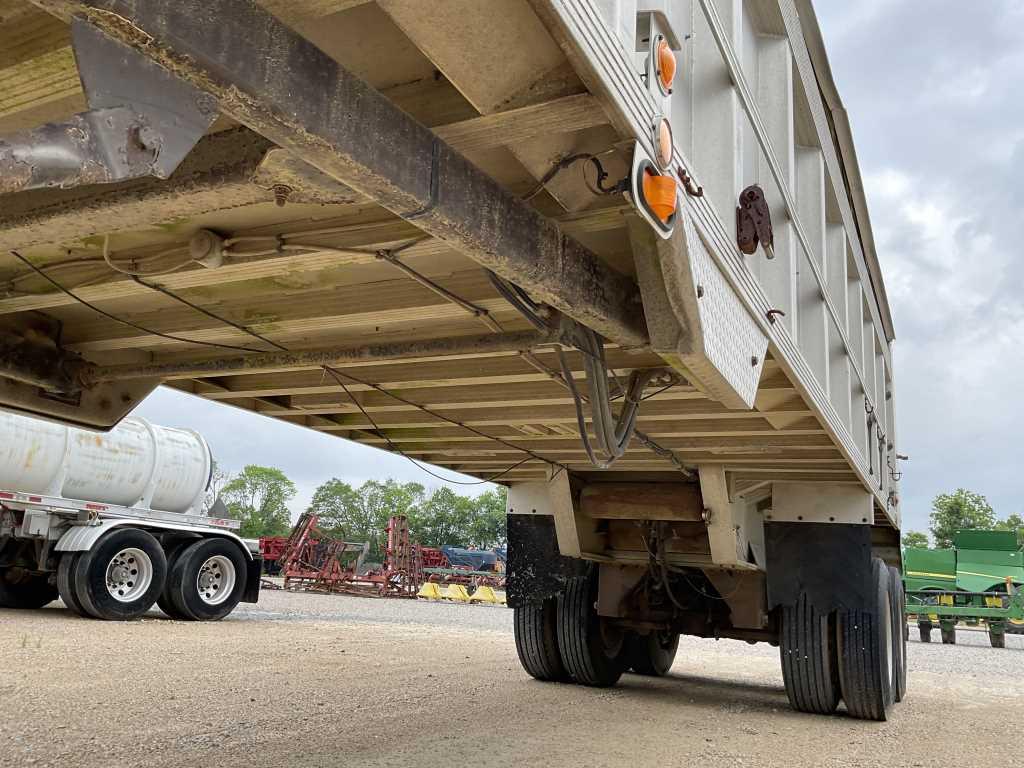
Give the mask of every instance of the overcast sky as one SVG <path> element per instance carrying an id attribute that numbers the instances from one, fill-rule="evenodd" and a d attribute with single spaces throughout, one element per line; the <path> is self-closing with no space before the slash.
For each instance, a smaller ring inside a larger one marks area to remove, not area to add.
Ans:
<path id="1" fill-rule="evenodd" d="M 925 529 L 932 496 L 962 486 L 986 495 L 1001 516 L 1024 510 L 1021 500 L 1024 369 L 1024 313 L 1021 296 L 1024 285 L 1024 220 L 1018 208 L 1024 186 L 1024 3 L 925 0 L 824 0 L 816 3 L 837 85 L 851 120 L 896 329 L 895 360 L 898 449 L 910 455 L 902 482 L 904 527 Z M 300 487 L 292 513 L 303 510 L 318 483 L 335 476 L 357 485 L 367 478 L 397 477 L 435 486 L 440 484 L 402 458 L 163 389 L 140 406 L 139 413 L 159 423 L 193 427 L 207 436 L 220 463 L 230 471 L 252 462 L 281 467 Z"/>
<path id="2" fill-rule="evenodd" d="M 1024 177 L 1024 4 L 1018 2 L 937 0 L 828 0 L 815 3 L 837 85 L 850 117 L 895 326 L 895 377 L 899 451 L 909 454 L 902 482 L 904 526 L 925 529 L 931 499 L 938 493 L 961 486 L 986 495 L 1000 516 L 1022 511 L 1024 353 L 1024 262 L 1021 206 Z"/>

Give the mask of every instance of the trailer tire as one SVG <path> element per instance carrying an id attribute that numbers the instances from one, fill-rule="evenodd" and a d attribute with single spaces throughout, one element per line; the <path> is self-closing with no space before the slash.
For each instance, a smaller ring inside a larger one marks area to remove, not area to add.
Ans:
<path id="1" fill-rule="evenodd" d="M 523 669 L 532 677 L 542 681 L 561 682 L 570 679 L 559 652 L 557 632 L 557 598 L 552 597 L 544 600 L 540 603 L 527 603 L 514 608 L 514 633 L 517 652 Z"/>
<path id="2" fill-rule="evenodd" d="M 809 602 L 806 594 L 801 594 L 796 606 L 782 606 L 780 654 L 785 691 L 793 708 L 799 711 L 816 714 L 833 714 L 840 700 L 840 685 L 833 626 L 829 614 L 820 613 Z"/>
<path id="3" fill-rule="evenodd" d="M 157 601 L 158 607 L 169 619 L 183 621 L 193 621 L 194 619 L 191 615 L 182 612 L 175 606 L 170 594 L 171 574 L 178 557 L 185 548 L 192 543 L 192 540 L 178 541 L 174 546 L 164 549 L 168 564 L 168 576 L 163 590 Z"/>
<path id="4" fill-rule="evenodd" d="M 80 605 L 89 615 L 102 620 L 133 620 L 145 614 L 155 603 L 163 588 L 167 575 L 166 557 L 158 541 L 146 531 L 134 528 L 117 528 L 102 537 L 91 549 L 80 554 L 73 572 L 73 588 Z M 133 575 L 140 579 L 133 581 Z"/>
<path id="5" fill-rule="evenodd" d="M 1005 648 L 1005 634 L 1006 630 L 1004 625 L 1004 630 L 1001 632 L 994 632 L 990 626 L 988 632 L 991 647 L 996 648 Z M 1009 622 L 1004 622 L 1005 626 Z"/>
<path id="6" fill-rule="evenodd" d="M 894 701 L 892 687 L 892 610 L 889 585 L 890 575 L 887 567 L 879 558 L 872 558 L 871 570 L 874 604 L 874 610 L 847 609 L 838 611 L 837 640 L 839 675 L 842 696 L 850 715 L 859 719 L 885 721 Z"/>
<path id="7" fill-rule="evenodd" d="M 81 552 L 65 552 L 60 556 L 57 572 L 57 588 L 60 597 L 69 611 L 84 618 L 89 615 L 83 607 L 75 590 L 74 574 Z"/>
<path id="8" fill-rule="evenodd" d="M 677 633 L 652 631 L 646 635 L 632 633 L 626 638 L 625 659 L 625 665 L 640 675 L 661 677 L 667 674 L 673 663 L 678 649 L 679 637 Z"/>
<path id="9" fill-rule="evenodd" d="M 583 685 L 598 687 L 608 687 L 614 685 L 623 673 L 625 665 L 622 650 L 625 635 L 620 629 L 616 643 L 614 636 L 609 637 L 611 628 L 597 613 L 595 606 L 598 582 L 596 569 L 591 569 L 587 576 L 578 576 L 568 579 L 564 593 L 557 601 L 558 646 L 564 667 L 576 682 Z"/>
<path id="10" fill-rule="evenodd" d="M 45 575 L 33 574 L 21 568 L 10 567 L 0 569 L 0 608 L 21 609 L 27 609 L 32 610 L 41 608 L 58 598 L 57 589 L 49 583 Z"/>
<path id="11" fill-rule="evenodd" d="M 932 622 L 919 622 L 918 626 L 920 638 L 920 642 L 925 643 L 931 643 L 931 634 L 933 627 Z"/>
<path id="12" fill-rule="evenodd" d="M 906 694 L 906 687 L 907 647 L 906 634 L 907 624 L 905 612 L 905 598 L 901 575 L 899 570 L 890 565 L 889 573 L 891 616 L 893 624 L 892 632 L 893 652 L 893 670 L 892 685 L 894 702 L 901 702 Z"/>
<path id="13" fill-rule="evenodd" d="M 943 644 L 956 644 L 956 636 L 955 627 L 943 627 L 940 623 L 940 631 L 941 639 Z"/>
<path id="14" fill-rule="evenodd" d="M 179 554 L 169 575 L 168 593 L 173 607 L 183 615 L 194 620 L 203 621 L 217 621 L 231 613 L 240 601 L 246 586 L 247 563 L 244 554 L 234 542 L 218 537 L 200 540 L 190 545 Z"/>

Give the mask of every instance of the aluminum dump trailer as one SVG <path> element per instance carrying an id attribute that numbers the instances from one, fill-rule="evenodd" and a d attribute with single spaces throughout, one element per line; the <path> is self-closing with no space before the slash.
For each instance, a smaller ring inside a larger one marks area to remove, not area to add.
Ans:
<path id="1" fill-rule="evenodd" d="M 102 430 L 113 426 L 159 383 L 509 487 L 508 591 L 522 666 L 537 679 L 603 686 L 627 672 L 665 673 L 680 633 L 778 644 L 788 698 L 801 710 L 884 720 L 905 691 L 899 537 L 900 521 L 892 324 L 852 138 L 810 0 L 146 0 L 4 0 L 0 41 L 0 230 L 5 344 L 0 355 L 0 405 Z"/>
<path id="2" fill-rule="evenodd" d="M 35 609 L 61 598 L 67 608 L 81 616 L 124 620 L 140 617 L 156 603 L 169 617 L 184 620 L 217 620 L 229 614 L 240 601 L 255 602 L 258 598 L 261 560 L 236 533 L 240 521 L 210 515 L 207 496 L 214 463 L 208 445 L 199 433 L 159 426 L 137 417 L 126 418 L 108 433 L 98 433 L 0 410 L 0 608 Z"/>

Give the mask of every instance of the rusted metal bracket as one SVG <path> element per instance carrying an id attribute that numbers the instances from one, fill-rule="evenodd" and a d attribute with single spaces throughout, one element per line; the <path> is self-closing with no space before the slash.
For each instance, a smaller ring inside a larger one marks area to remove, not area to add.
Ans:
<path id="1" fill-rule="evenodd" d="M 83 378 L 92 366 L 76 354 L 63 349 L 60 343 L 60 322 L 34 312 L 21 316 L 3 318 L 0 322 L 0 377 L 35 386 L 55 397 L 71 397 L 82 389 Z"/>
<path id="2" fill-rule="evenodd" d="M 750 185 L 741 192 L 737 209 L 737 245 L 744 254 L 751 255 L 756 252 L 758 244 L 762 245 L 768 259 L 774 259 L 773 234 L 770 211 L 762 189 L 757 185 Z"/>
<path id="3" fill-rule="evenodd" d="M 54 124 L 0 138 L 0 194 L 45 187 L 68 187 L 116 182 L 147 176 L 167 179 L 202 136 L 217 116 L 216 103 L 202 92 L 155 65 L 150 59 L 115 41 L 87 23 L 76 19 L 72 23 L 72 40 L 76 61 L 90 110 L 71 117 L 66 123 Z"/>
<path id="4" fill-rule="evenodd" d="M 155 147 L 145 146 L 150 137 L 148 125 L 131 109 L 123 107 L 100 109 L 72 116 L 66 123 L 45 125 L 33 130 L 0 137 L 0 194 L 45 187 L 70 187 L 111 182 L 148 175 L 156 155 Z"/>
<path id="5" fill-rule="evenodd" d="M 36 416 L 42 415 L 92 429 L 110 429 L 160 383 L 157 379 L 141 377 L 121 382 L 96 382 L 93 365 L 75 353 L 64 348 L 61 341 L 61 322 L 39 313 L 27 312 L 0 318 L 0 404 L 3 408 Z"/>
<path id="6" fill-rule="evenodd" d="M 677 171 L 677 175 L 684 189 L 689 196 L 699 198 L 704 196 L 704 191 L 702 186 L 696 186 L 686 169 L 680 166 Z"/>

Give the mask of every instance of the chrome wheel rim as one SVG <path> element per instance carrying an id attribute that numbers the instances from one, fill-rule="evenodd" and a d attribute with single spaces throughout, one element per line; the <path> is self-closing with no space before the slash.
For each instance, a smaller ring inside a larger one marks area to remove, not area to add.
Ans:
<path id="1" fill-rule="evenodd" d="M 236 574 L 235 567 L 230 559 L 222 555 L 215 555 L 205 561 L 198 572 L 196 586 L 199 597 L 206 605 L 218 605 L 226 601 L 233 591 L 236 581 Z"/>
<path id="2" fill-rule="evenodd" d="M 150 555 L 138 548 L 126 548 L 115 554 L 108 564 L 106 571 L 106 588 L 111 597 L 119 602 L 128 603 L 135 601 L 144 595 L 152 584 L 154 569 Z"/>

